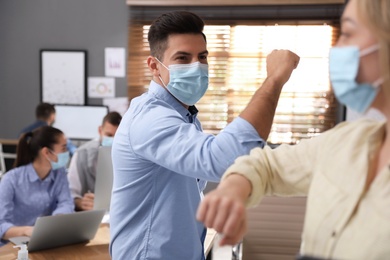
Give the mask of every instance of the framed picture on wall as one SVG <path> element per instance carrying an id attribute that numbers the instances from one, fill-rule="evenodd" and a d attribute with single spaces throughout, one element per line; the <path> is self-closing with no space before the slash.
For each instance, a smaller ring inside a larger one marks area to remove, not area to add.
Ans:
<path id="1" fill-rule="evenodd" d="M 57 104 L 84 105 L 86 104 L 87 80 L 87 50 L 64 50 L 42 49 L 40 52 L 40 71 L 41 93 L 41 102 L 44 102 Z"/>

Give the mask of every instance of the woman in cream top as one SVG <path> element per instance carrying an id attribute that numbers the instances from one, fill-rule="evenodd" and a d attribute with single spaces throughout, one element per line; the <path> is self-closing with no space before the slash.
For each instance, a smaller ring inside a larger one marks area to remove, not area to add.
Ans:
<path id="1" fill-rule="evenodd" d="M 382 122 L 365 119 L 354 122 L 344 122 L 316 138 L 302 141 L 296 145 L 282 145 L 273 150 L 256 148 L 247 156 L 239 157 L 236 161 L 226 172 L 221 183 L 215 191 L 209 193 L 198 207 L 197 219 L 223 234 L 222 244 L 236 244 L 246 232 L 246 222 L 245 207 L 258 204 L 264 196 L 308 196 L 306 213 L 300 254 L 327 259 L 390 259 L 390 135 L 390 30 L 390 0 L 349 0 L 341 20 L 341 35 L 336 47 L 330 51 L 330 77 L 335 94 L 339 101 L 348 107 L 359 112 L 364 112 L 369 108 L 374 108 L 383 113 L 387 120 Z"/>

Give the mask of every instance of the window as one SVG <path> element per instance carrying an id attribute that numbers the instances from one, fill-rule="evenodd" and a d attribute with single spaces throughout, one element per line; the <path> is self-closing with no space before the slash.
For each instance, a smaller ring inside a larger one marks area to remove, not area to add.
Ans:
<path id="1" fill-rule="evenodd" d="M 264 25 L 232 24 L 220 22 L 214 25 L 208 23 L 204 31 L 207 37 L 209 54 L 209 68 L 210 84 L 205 96 L 198 102 L 199 117 L 206 132 L 216 134 L 235 118 L 236 118 L 247 104 L 255 91 L 261 86 L 266 77 L 266 55 L 274 49 L 289 49 L 297 53 L 301 58 L 299 69 L 295 70 L 288 83 L 284 87 L 278 105 L 272 129 L 267 142 L 276 144 L 283 143 L 296 143 L 303 138 L 313 137 L 334 126 L 336 122 L 336 101 L 330 87 L 328 76 L 328 56 L 329 48 L 334 44 L 338 34 L 338 28 L 327 24 L 309 25 L 305 24 L 283 25 Z M 144 23 L 133 22 L 129 28 L 129 40 L 128 81 L 130 98 L 137 96 L 150 84 L 151 76 L 145 61 L 149 53 L 147 38 L 149 26 Z"/>

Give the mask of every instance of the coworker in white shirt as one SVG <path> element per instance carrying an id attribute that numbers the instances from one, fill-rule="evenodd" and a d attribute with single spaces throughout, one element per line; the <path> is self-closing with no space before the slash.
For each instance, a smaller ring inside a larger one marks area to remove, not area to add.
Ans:
<path id="1" fill-rule="evenodd" d="M 80 211 L 93 209 L 94 203 L 94 192 L 96 172 L 96 168 L 99 146 L 111 146 L 116 131 L 122 118 L 120 114 L 116 112 L 109 112 L 103 119 L 102 125 L 98 127 L 99 138 L 89 141 L 78 148 L 72 159 L 69 167 L 68 176 L 69 185 L 71 192 L 71 194 L 74 200 L 76 210 Z"/>

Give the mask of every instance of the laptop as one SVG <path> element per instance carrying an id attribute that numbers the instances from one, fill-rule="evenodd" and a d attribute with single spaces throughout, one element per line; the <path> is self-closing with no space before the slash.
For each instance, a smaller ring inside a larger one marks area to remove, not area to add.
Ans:
<path id="1" fill-rule="evenodd" d="M 109 212 L 113 181 L 113 170 L 111 154 L 111 147 L 106 146 L 99 147 L 97 163 L 96 171 L 94 195 L 94 210 L 103 209 Z"/>
<path id="2" fill-rule="evenodd" d="M 10 241 L 15 244 L 27 244 L 28 250 L 30 252 L 46 249 L 68 245 L 77 243 L 86 242 L 94 238 L 105 213 L 105 210 L 93 210 L 89 211 L 85 211 L 68 214 L 40 217 L 37 220 L 34 226 L 33 232 L 31 237 L 18 237 L 10 238 Z"/>

